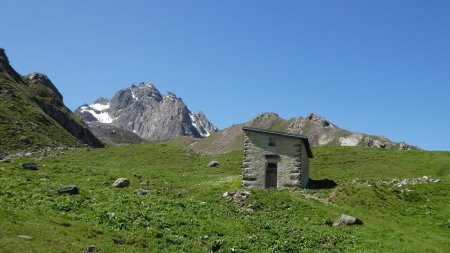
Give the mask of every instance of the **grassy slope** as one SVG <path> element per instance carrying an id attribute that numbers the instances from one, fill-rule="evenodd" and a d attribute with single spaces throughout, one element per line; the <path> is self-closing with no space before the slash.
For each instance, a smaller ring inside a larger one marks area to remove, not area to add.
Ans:
<path id="1" fill-rule="evenodd" d="M 315 179 L 333 179 L 339 185 L 333 189 L 311 190 L 282 190 L 278 191 L 254 190 L 242 209 L 223 200 L 222 193 L 240 188 L 241 151 L 215 157 L 204 156 L 174 145 L 157 144 L 120 146 L 90 151 L 73 151 L 62 157 L 38 162 L 39 171 L 24 171 L 18 168 L 22 160 L 0 166 L 0 252 L 76 252 L 93 243 L 102 252 L 206 252 L 212 249 L 222 252 L 305 252 L 444 252 L 450 247 L 449 232 L 449 216 L 450 152 L 403 152 L 388 150 L 360 148 L 322 147 L 314 149 L 315 157 L 311 162 L 311 177 Z M 439 183 L 406 186 L 412 192 L 406 192 L 395 186 L 366 186 L 377 181 L 398 178 L 419 177 L 424 175 L 441 179 Z M 361 227 L 328 227 L 324 221 L 337 219 L 342 213 L 358 216 L 366 223 Z M 79 196 L 57 195 L 53 191 L 60 186 L 77 184 L 81 190 Z M 118 176 L 131 178 L 131 188 L 115 189 L 110 186 Z M 214 158 L 222 162 L 218 168 L 206 168 L 206 164 Z M 153 190 L 148 196 L 139 196 L 133 192 L 140 188 Z M 138 184 L 145 179 L 152 183 L 147 188 Z M 17 238 L 21 234 L 30 235 L 32 239 Z M 142 179 L 134 178 L 133 173 L 142 174 Z M 248 207 L 256 210 L 252 213 L 246 212 Z"/>
<path id="2" fill-rule="evenodd" d="M 67 145 L 68 146 L 80 146 L 80 142 L 60 125 L 42 111 L 30 98 L 32 96 L 22 83 L 18 83 L 11 79 L 4 73 L 0 73 L 0 90 L 5 91 L 9 89 L 14 91 L 14 96 L 10 97 L 4 92 L 0 93 L 0 153 L 10 153 L 26 149 L 39 147 Z"/>

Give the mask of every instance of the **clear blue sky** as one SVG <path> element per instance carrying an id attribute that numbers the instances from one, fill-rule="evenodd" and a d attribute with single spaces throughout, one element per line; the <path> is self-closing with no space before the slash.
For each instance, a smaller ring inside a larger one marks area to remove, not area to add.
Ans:
<path id="1" fill-rule="evenodd" d="M 192 111 L 204 111 L 209 119 L 220 128 L 243 122 L 262 112 L 275 112 L 285 118 L 305 116 L 311 112 L 318 113 L 337 125 L 348 130 L 385 136 L 395 141 L 405 141 L 429 150 L 450 150 L 450 1 L 446 0 L 300 1 L 251 1 L 247 0 L 207 1 L 105 1 L 29 1 L 1 1 L 0 29 L 0 47 L 4 48 L 13 66 L 23 75 L 36 70 L 48 75 L 62 93 L 66 104 L 72 110 L 84 103 L 90 103 L 100 96 L 111 98 L 117 90 L 142 81 L 150 81 L 163 93 L 171 91 L 183 99 Z"/>

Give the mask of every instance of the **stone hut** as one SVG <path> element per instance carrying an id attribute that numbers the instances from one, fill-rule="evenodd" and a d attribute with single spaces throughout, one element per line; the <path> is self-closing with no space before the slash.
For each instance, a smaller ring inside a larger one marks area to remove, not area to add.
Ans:
<path id="1" fill-rule="evenodd" d="M 309 176 L 309 158 L 314 158 L 307 137 L 303 135 L 272 131 L 264 129 L 248 127 L 242 127 L 245 133 L 244 142 L 243 177 L 242 186 L 252 188 L 266 188 L 275 189 L 298 186 L 307 187 Z"/>

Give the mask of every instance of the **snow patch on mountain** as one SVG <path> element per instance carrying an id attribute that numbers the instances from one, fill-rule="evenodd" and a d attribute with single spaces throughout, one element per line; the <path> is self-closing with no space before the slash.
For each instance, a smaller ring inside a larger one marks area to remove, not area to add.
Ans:
<path id="1" fill-rule="evenodd" d="M 189 114 L 191 121 L 192 126 L 196 128 L 199 133 L 202 137 L 208 137 L 212 133 L 217 131 L 217 128 L 208 126 L 204 124 L 203 120 L 201 119 L 201 115 L 198 113 L 191 113 L 193 112 L 189 113 Z"/>
<path id="2" fill-rule="evenodd" d="M 93 117 L 85 117 L 92 120 L 88 121 L 90 122 L 111 123 L 113 122 L 113 120 L 110 116 L 107 110 L 110 106 L 109 102 L 105 103 L 93 103 L 95 104 L 81 106 L 80 109 L 81 113 L 85 114 L 89 114 Z"/>

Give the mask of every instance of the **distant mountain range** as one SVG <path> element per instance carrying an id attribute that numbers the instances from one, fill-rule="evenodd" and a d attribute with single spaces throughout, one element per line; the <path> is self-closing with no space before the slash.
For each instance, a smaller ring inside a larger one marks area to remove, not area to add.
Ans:
<path id="1" fill-rule="evenodd" d="M 247 126 L 307 135 L 312 146 L 330 145 L 339 146 L 358 146 L 405 150 L 419 149 L 403 142 L 397 143 L 383 137 L 351 132 L 337 126 L 319 115 L 312 113 L 306 117 L 293 118 L 287 120 L 280 117 L 275 113 L 263 113 L 244 123 L 232 126 L 220 131 L 210 122 L 202 112 L 191 112 L 181 98 L 170 92 L 163 96 L 152 83 L 143 83 L 119 90 L 111 100 L 101 97 L 91 104 L 80 105 L 73 114 L 63 103 L 63 97 L 56 87 L 47 76 L 36 72 L 22 77 L 11 67 L 3 49 L 0 50 L 0 160 L 2 155 L 16 151 L 43 147 L 68 146 L 79 146 L 83 144 L 93 147 L 101 147 L 105 144 L 110 145 L 126 143 L 145 143 L 171 140 L 188 146 L 198 152 L 210 154 L 224 153 L 242 148 L 243 136 L 242 126 Z"/>
<path id="2" fill-rule="evenodd" d="M 338 127 L 334 124 L 319 115 L 312 113 L 306 117 L 300 117 L 287 120 L 282 118 L 275 113 L 264 113 L 242 124 L 234 125 L 221 131 L 215 133 L 205 139 L 201 140 L 182 141 L 197 152 L 209 154 L 219 154 L 241 149 L 244 137 L 243 126 L 248 126 L 298 134 L 302 134 L 307 136 L 311 145 L 316 146 L 328 145 L 337 146 L 358 146 L 405 150 L 419 149 L 403 142 L 398 143 L 381 136 L 375 136 L 364 134 L 351 132 Z"/>
<path id="3" fill-rule="evenodd" d="M 174 94 L 169 92 L 163 97 L 155 86 L 149 83 L 141 83 L 121 90 L 116 93 L 111 100 L 106 99 L 101 97 L 92 104 L 85 104 L 76 109 L 75 113 L 93 129 L 111 128 L 112 127 L 133 133 L 146 141 L 152 142 L 169 140 L 183 136 L 189 136 L 195 138 L 201 138 L 206 137 L 218 130 L 214 125 L 207 120 L 206 116 L 202 112 L 194 113 L 189 110 L 183 101 Z M 98 136 L 106 142 L 120 142 L 111 140 L 108 136 Z"/>
<path id="4" fill-rule="evenodd" d="M 93 147 L 102 147 L 103 145 L 90 131 L 87 126 L 66 107 L 63 102 L 63 97 L 47 76 L 39 73 L 32 73 L 23 77 L 15 71 L 10 64 L 4 50 L 0 48 L 0 157 L 13 152 L 48 147 L 68 146 L 75 147 L 84 144 Z"/>

